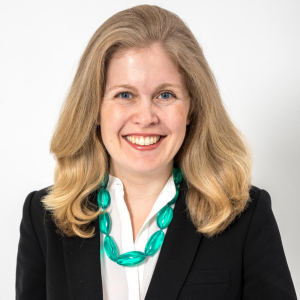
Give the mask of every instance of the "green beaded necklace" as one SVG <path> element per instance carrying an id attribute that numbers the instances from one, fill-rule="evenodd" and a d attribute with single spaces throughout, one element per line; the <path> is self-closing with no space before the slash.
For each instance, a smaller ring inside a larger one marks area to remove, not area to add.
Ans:
<path id="1" fill-rule="evenodd" d="M 157 224 L 160 229 L 153 234 L 151 236 L 146 244 L 144 252 L 138 251 L 132 251 L 119 255 L 116 244 L 109 234 L 111 226 L 111 220 L 108 212 L 99 215 L 99 223 L 100 231 L 106 235 L 104 242 L 104 249 L 108 257 L 113 261 L 123 266 L 133 266 L 138 264 L 145 260 L 146 256 L 154 255 L 160 248 L 164 240 L 164 233 L 162 230 L 168 227 L 173 218 L 173 210 L 170 206 L 177 201 L 179 194 L 179 187 L 182 180 L 183 179 L 181 169 L 178 167 L 173 169 L 173 178 L 176 188 L 176 193 L 173 199 L 166 204 L 158 213 L 157 218 Z M 101 188 L 97 196 L 98 206 L 102 208 L 102 212 L 110 205 L 111 201 L 110 195 L 106 188 L 108 184 L 109 177 L 107 171 L 101 183 Z"/>

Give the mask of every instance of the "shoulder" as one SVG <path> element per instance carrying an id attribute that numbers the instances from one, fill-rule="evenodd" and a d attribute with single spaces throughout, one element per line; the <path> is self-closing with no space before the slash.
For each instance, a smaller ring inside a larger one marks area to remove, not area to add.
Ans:
<path id="1" fill-rule="evenodd" d="M 265 190 L 256 186 L 252 185 L 249 191 L 249 197 L 244 208 L 234 219 L 225 230 L 227 232 L 231 232 L 231 234 L 236 234 L 246 237 L 249 232 L 250 228 L 254 227 L 258 228 L 263 225 L 264 222 L 270 222 L 274 224 L 274 216 L 271 207 L 271 198 L 269 193 Z"/>
<path id="2" fill-rule="evenodd" d="M 257 201 L 259 199 L 265 199 L 261 201 L 263 201 L 269 203 L 271 202 L 271 198 L 269 193 L 264 189 L 257 187 L 253 185 L 252 184 L 249 192 L 251 200 Z"/>
<path id="3" fill-rule="evenodd" d="M 49 186 L 42 189 L 35 191 L 30 192 L 27 196 L 24 203 L 23 208 L 23 214 L 25 213 L 36 216 L 37 215 L 42 211 L 45 210 L 41 201 L 45 195 L 46 196 L 48 193 L 48 191 L 51 186 Z"/>
<path id="4" fill-rule="evenodd" d="M 50 212 L 45 209 L 43 204 L 41 200 L 48 194 L 48 191 L 51 186 L 49 186 L 42 189 L 30 192 L 27 196 L 25 200 L 23 205 L 22 224 L 28 228 L 31 228 L 40 239 L 43 236 L 49 227 L 56 227 L 52 219 Z"/>
<path id="5" fill-rule="evenodd" d="M 252 211 L 252 215 L 255 211 L 256 214 L 263 214 L 267 212 L 267 211 L 271 211 L 272 202 L 271 201 L 271 197 L 269 193 L 265 190 L 261 188 L 255 187 L 257 186 L 252 185 L 250 190 L 249 193 L 249 197 L 248 202 L 246 208 Z"/>
<path id="6" fill-rule="evenodd" d="M 254 237 L 257 238 L 257 235 L 264 231 L 268 232 L 269 235 L 275 235 L 280 236 L 279 231 L 278 225 L 273 212 L 272 207 L 272 203 L 270 194 L 266 190 L 262 189 L 252 186 L 250 192 L 250 199 L 251 197 L 249 208 L 248 208 L 251 212 L 251 216 L 248 233 L 248 238 Z"/>

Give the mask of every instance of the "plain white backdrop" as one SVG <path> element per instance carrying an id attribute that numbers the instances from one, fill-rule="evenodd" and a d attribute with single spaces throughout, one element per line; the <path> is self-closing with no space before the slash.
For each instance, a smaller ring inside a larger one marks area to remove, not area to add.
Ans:
<path id="1" fill-rule="evenodd" d="M 280 230 L 286 256 L 296 290 L 300 294 L 299 232 L 300 226 L 300 199 L 299 195 L 300 177 L 300 61 L 299 57 L 300 49 L 300 0 L 253 0 L 249 1 L 227 0 L 141 1 L 59 0 L 32 1 L 0 0 L 0 7 L 0 152 L 1 245 L 0 266 L 0 299 L 14 299 L 16 259 L 23 202 L 30 192 L 52 185 L 55 162 L 49 151 L 50 139 L 57 121 L 60 108 L 75 73 L 78 62 L 91 36 L 104 21 L 117 12 L 139 4 L 153 4 L 158 5 L 179 15 L 192 31 L 201 45 L 218 82 L 225 106 L 234 122 L 251 141 L 254 156 L 253 185 L 268 191 L 272 199 L 272 208 Z"/>

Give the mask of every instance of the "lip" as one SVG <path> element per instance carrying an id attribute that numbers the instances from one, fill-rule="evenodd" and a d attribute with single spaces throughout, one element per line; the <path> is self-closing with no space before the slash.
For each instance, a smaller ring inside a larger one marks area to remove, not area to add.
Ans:
<path id="1" fill-rule="evenodd" d="M 125 137 L 131 135 L 133 135 L 141 137 L 153 136 L 158 135 L 162 137 L 166 137 L 166 135 L 162 135 L 158 133 L 129 133 L 125 135 L 122 136 Z"/>
<path id="2" fill-rule="evenodd" d="M 161 136 L 160 141 L 155 144 L 144 146 L 139 145 L 131 143 L 129 140 L 128 141 L 124 135 L 123 138 L 129 145 L 135 149 L 143 151 L 152 150 L 153 150 L 160 146 L 160 145 L 165 138 L 167 136 Z M 152 133 L 151 135 L 153 135 Z M 156 135 L 158 135 L 157 133 Z"/>

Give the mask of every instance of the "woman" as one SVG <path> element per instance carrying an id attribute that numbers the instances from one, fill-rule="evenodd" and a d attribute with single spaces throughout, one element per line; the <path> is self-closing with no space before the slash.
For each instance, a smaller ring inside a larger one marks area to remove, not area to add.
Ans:
<path id="1" fill-rule="evenodd" d="M 25 200 L 17 261 L 16 293 L 18 299 L 110 299 L 148 299 L 297 299 L 285 256 L 277 224 L 271 209 L 271 200 L 267 191 L 251 185 L 251 153 L 243 136 L 233 125 L 224 108 L 212 73 L 194 36 L 178 16 L 157 6 L 141 5 L 117 13 L 105 22 L 93 35 L 82 57 L 51 142 L 51 150 L 57 161 L 54 185 L 29 194 Z"/>

